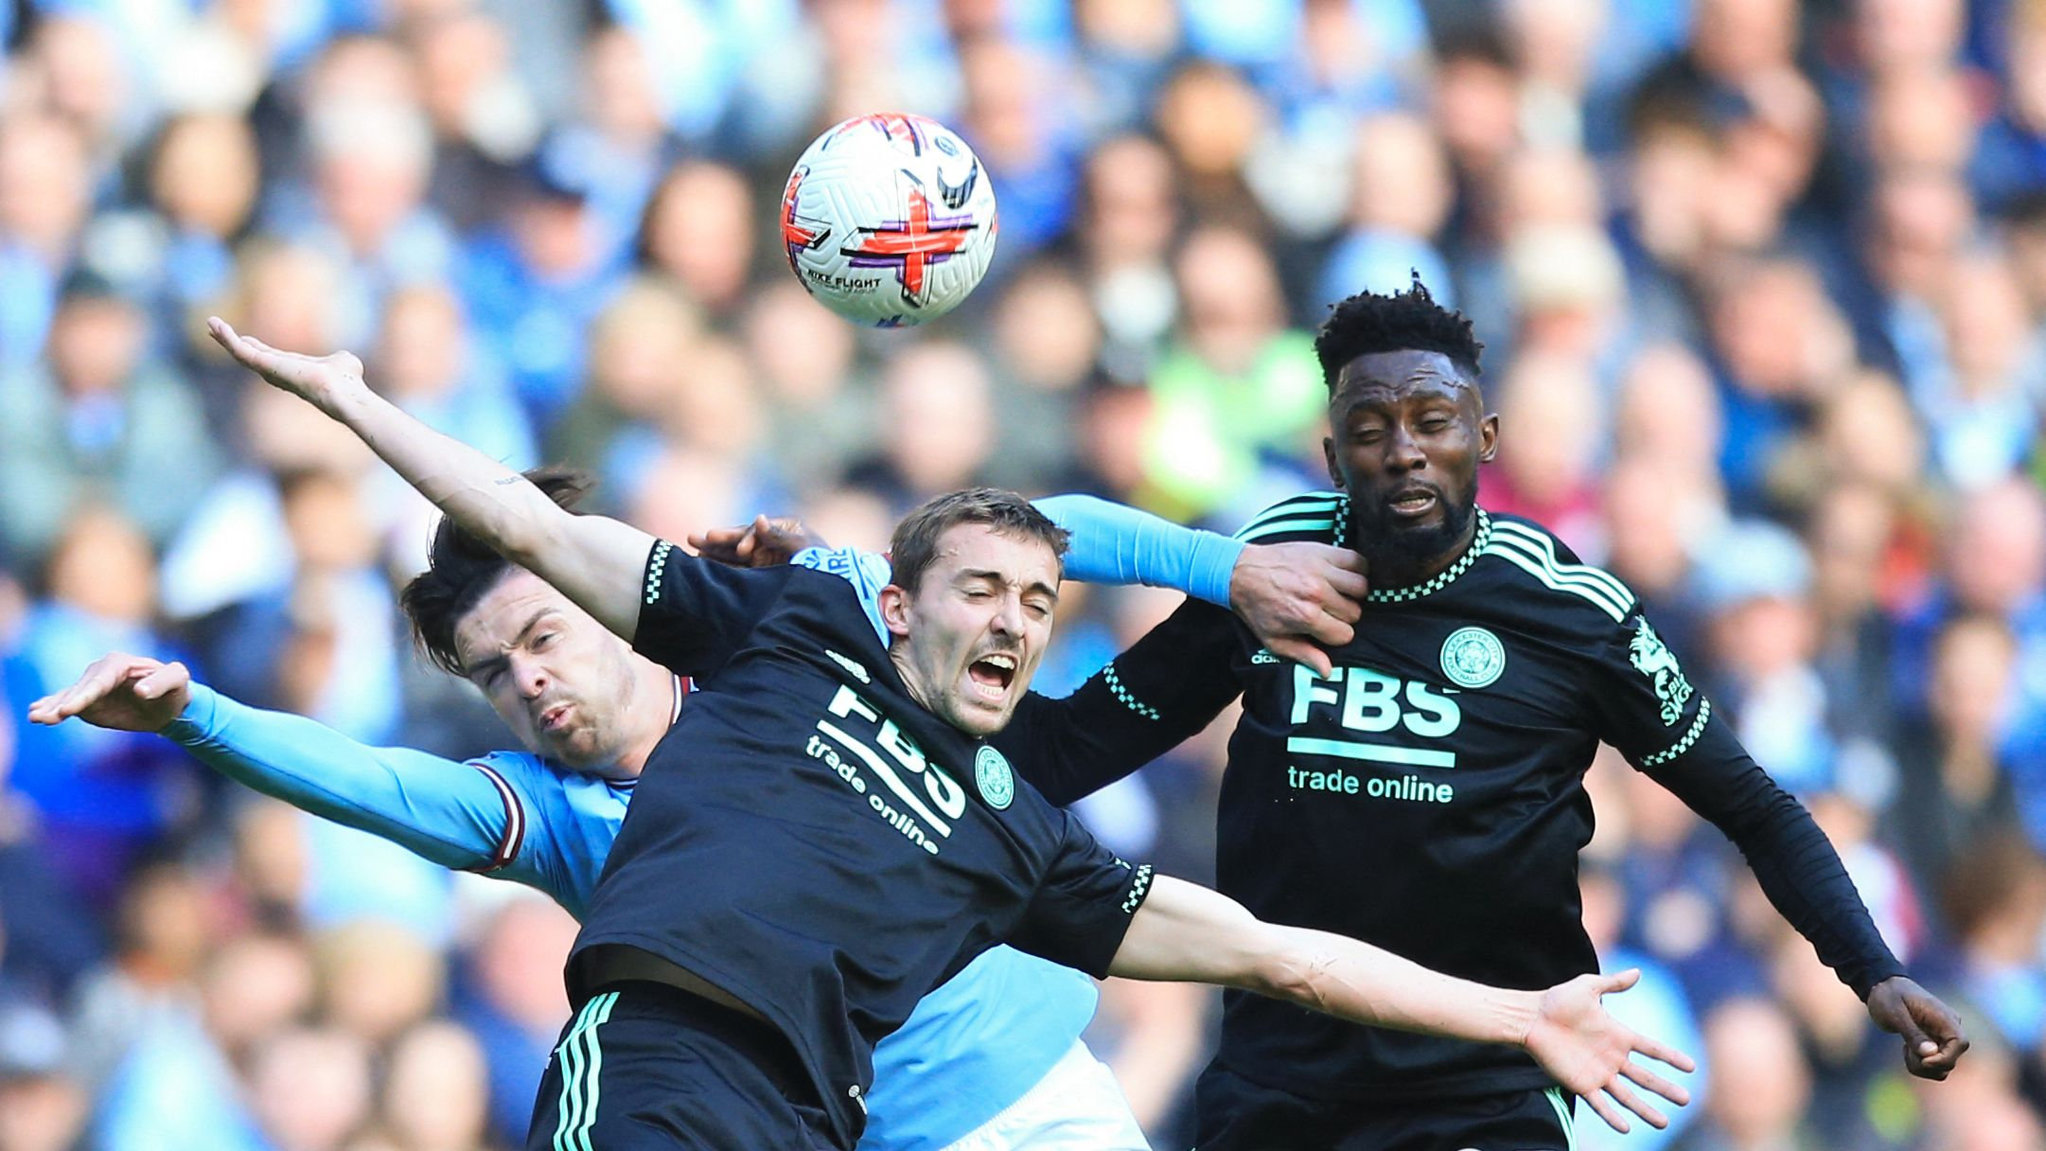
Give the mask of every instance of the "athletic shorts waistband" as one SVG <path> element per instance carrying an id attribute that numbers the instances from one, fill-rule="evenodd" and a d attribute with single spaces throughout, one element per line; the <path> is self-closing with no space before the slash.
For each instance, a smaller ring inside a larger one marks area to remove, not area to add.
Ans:
<path id="1" fill-rule="evenodd" d="M 620 992 L 619 1007 L 614 1013 L 658 1017 L 713 1038 L 752 1058 L 781 1092 L 793 1100 L 815 1102 L 816 1093 L 792 1044 L 771 1024 L 681 988 L 655 981 L 626 979 L 608 982 L 592 989 L 591 996 L 610 991 Z"/>

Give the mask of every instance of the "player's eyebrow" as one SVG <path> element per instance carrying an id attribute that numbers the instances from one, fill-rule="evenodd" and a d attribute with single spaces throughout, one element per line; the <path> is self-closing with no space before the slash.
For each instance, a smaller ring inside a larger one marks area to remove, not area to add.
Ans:
<path id="1" fill-rule="evenodd" d="M 998 587 L 1007 587 L 1014 586 L 1014 582 L 1001 573 L 993 570 L 983 570 L 969 569 L 961 572 L 958 578 L 962 583 L 979 581 L 988 583 Z M 1055 586 L 1047 584 L 1040 580 L 1033 580 L 1024 586 L 1023 595 L 1042 595 L 1048 597 L 1055 605 L 1058 599 L 1058 592 Z"/>
<path id="2" fill-rule="evenodd" d="M 509 659 L 503 654 L 499 653 L 487 657 L 466 666 L 467 674 L 471 679 L 486 678 L 507 664 Z M 558 614 L 558 609 L 546 605 L 538 609 L 528 618 L 509 646 L 516 647 L 524 643 L 538 625 L 548 616 Z"/>

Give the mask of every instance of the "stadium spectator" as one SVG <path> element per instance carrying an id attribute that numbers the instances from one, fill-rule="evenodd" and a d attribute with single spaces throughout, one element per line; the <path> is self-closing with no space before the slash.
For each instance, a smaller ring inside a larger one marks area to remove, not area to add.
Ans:
<path id="1" fill-rule="evenodd" d="M 1147 450 L 1150 497 L 1185 519 L 1232 519 L 1270 487 L 1285 488 L 1308 470 L 1324 394 L 1318 383 L 1308 334 L 1291 327 L 1276 267 L 1252 235 L 1236 227 L 1210 227 L 1196 230 L 1181 248 L 1175 269 L 1181 306 L 1179 327 L 1147 382 L 1156 404 Z"/>
<path id="2" fill-rule="evenodd" d="M 198 393 L 166 363 L 150 354 L 148 317 L 140 305 L 101 275 L 78 271 L 67 280 L 51 325 L 45 366 L 24 366 L 0 379 L 0 513 L 0 542 L 26 559 L 46 557 L 66 523 L 90 503 L 107 503 L 125 514 L 158 545 L 169 540 L 191 507 L 183 492 L 161 480 L 171 473 L 203 486 L 217 471 L 218 448 L 208 427 Z"/>
<path id="3" fill-rule="evenodd" d="M 1714 1069 L 1704 1100 L 1704 1113 L 1674 1146 L 1681 1151 L 1763 1151 L 1768 1148 L 1795 1147 L 1812 1142 L 1815 1134 L 1803 1126 L 1812 1088 L 1811 1075 L 1791 1024 L 1781 1008 L 1766 1000 L 1746 998 L 1728 1000 L 1708 1012 L 1703 1023 L 1707 1064 Z"/>
<path id="4" fill-rule="evenodd" d="M 1103 367 L 1119 378 L 1131 381 L 1142 377 L 1180 306 L 1169 266 L 1172 245 L 1181 221 L 1180 201 L 1171 154 L 1155 140 L 1139 134 L 1123 134 L 1106 139 L 1089 156 L 1085 171 L 1082 215 L 1076 238 L 1082 274 L 1104 330 Z"/>
<path id="5" fill-rule="evenodd" d="M 566 162 L 542 152 L 526 167 L 515 207 L 468 239 L 455 280 L 480 338 L 502 352 L 518 398 L 535 424 L 551 424 L 580 392 L 587 357 L 582 337 L 622 285 L 623 261 L 589 204 L 591 174 L 566 168 Z"/>
<path id="6" fill-rule="evenodd" d="M 565 446 L 616 473 L 609 496 L 680 525 L 710 507 L 803 513 L 839 542 L 885 546 L 891 508 L 841 477 L 892 439 L 945 440 L 941 403 L 901 431 L 881 401 L 888 366 L 936 342 L 982 356 L 994 430 L 987 468 L 1031 492 L 1079 488 L 1180 511 L 1155 482 L 1160 457 L 1197 467 L 1196 443 L 1160 433 L 1173 383 L 1153 371 L 1189 344 L 1196 302 L 1175 274 L 1218 228 L 1240 231 L 1277 288 L 1221 281 L 1225 312 L 1276 310 L 1282 329 L 1309 329 L 1359 286 L 1405 287 L 1414 271 L 1474 315 L 1499 378 L 1527 376 L 1559 350 L 1597 380 L 1598 423 L 1546 446 L 1577 488 L 1586 558 L 1628 581 L 1694 678 L 1724 680 L 1745 665 L 1710 648 L 1699 567 L 1731 509 L 1795 531 L 1811 559 L 1812 653 L 1837 796 L 1874 822 L 1869 846 L 1912 860 L 1932 963 L 1962 947 L 1921 856 L 1971 855 L 1966 837 L 2016 822 L 2046 845 L 2046 680 L 2039 648 L 2040 345 L 2046 322 L 2046 18 L 2036 0 L 1526 2 L 1522 0 L 1091 0 L 997 4 L 913 0 L 302 3 L 116 4 L 32 0 L 0 11 L 0 416 L 66 393 L 52 326 L 64 285 L 98 284 L 142 318 L 126 394 L 178 377 L 177 420 L 130 419 L 150 435 L 110 439 L 112 404 L 55 405 L 55 420 L 0 420 L 0 692 L 15 714 L 0 726 L 0 922 L 9 934 L 0 977 L 76 1028 L 75 985 L 151 871 L 123 861 L 175 861 L 221 909 L 208 950 L 298 933 L 321 919 L 322 855 L 292 811 L 251 803 L 145 748 L 21 722 L 20 707 L 107 642 L 195 653 L 208 679 L 262 699 L 285 690 L 390 724 L 395 739 L 458 759 L 503 741 L 490 710 L 412 659 L 330 676 L 333 630 L 290 607 L 314 603 L 283 495 L 311 472 L 360 486 L 346 515 L 311 515 L 362 591 L 387 592 L 422 562 L 427 505 L 378 474 L 353 438 L 247 378 L 191 322 L 209 309 L 281 347 L 371 349 L 375 379 L 409 410 L 522 466 Z M 1623 887 L 1619 938 L 1660 958 L 1702 1006 L 1730 993 L 1771 996 L 1791 1010 L 1813 1078 L 1811 1139 L 1860 1151 L 2037 1144 L 2046 1107 L 2015 1088 L 2018 1063 L 1982 1044 L 1983 1071 L 1913 1096 L 1848 1056 L 1859 1023 L 1774 962 L 1737 859 L 1608 764 L 1591 772 L 1599 852 Z M 983 150 L 1010 225 L 987 284 L 965 309 L 924 331 L 867 333 L 830 315 L 786 272 L 768 221 L 792 156 L 841 116 L 893 107 L 938 116 Z M 430 946 L 452 980 L 434 1019 L 456 1014 L 482 1038 L 494 1083 L 495 1140 L 515 1140 L 564 1005 L 545 931 L 526 932 L 537 992 L 499 1028 L 475 1012 L 492 936 L 474 934 L 471 888 L 455 883 Z M 1163 859 L 1211 859 L 1216 787 L 1193 748 L 1149 776 Z M 102 1084 L 0 1071 L 0 1126 L 68 1143 L 73 1105 L 106 1115 Z M 600 318 L 633 274 L 712 284 L 700 319 L 613 336 Z M 604 361 L 635 357 L 662 381 L 615 452 Z M 1118 1069 L 1163 1115 L 1153 1142 L 1174 1147 L 1172 1075 L 1140 1037 Z M 406 1151 L 387 1115 L 372 1114 L 348 1151 Z M 1176 1011 L 1167 994 L 1129 1006 L 1132 1035 Z M 1314 431 L 1258 456 L 1317 458 Z M 92 468 L 150 458 L 129 488 Z M 71 341 L 103 365 L 126 339 Z M 38 492 L 73 487 L 115 517 Z M 1255 507 L 1270 493 L 1244 483 L 1223 494 Z M 45 563 L 66 536 L 83 561 Z"/>
<path id="7" fill-rule="evenodd" d="M 377 1121 L 397 1151 L 481 1151 L 485 1146 L 488 1096 L 484 1053 L 476 1038 L 460 1026 L 449 1022 L 423 1022 L 398 1037 L 391 1045 L 379 1100 Z"/>
<path id="8" fill-rule="evenodd" d="M 55 115 L 16 106 L 0 110 L 0 367 L 15 370 L 29 367 L 43 348 L 62 282 L 75 260 L 78 237 L 93 204 L 85 143 L 74 128 Z"/>
<path id="9" fill-rule="evenodd" d="M 630 504 L 653 516 L 656 502 L 662 510 L 653 520 L 678 531 L 691 524 L 743 522 L 759 508 L 792 506 L 775 456 L 765 447 L 765 420 L 751 363 L 733 342 L 718 336 L 701 339 L 651 428 L 630 429 L 618 440 L 605 465 Z M 925 420 L 926 426 L 942 426 L 942 421 Z"/>
<path id="10" fill-rule="evenodd" d="M 983 478 L 994 450 L 992 379 L 981 353 L 963 344 L 930 342 L 902 351 L 887 365 L 881 384 L 881 443 L 879 453 L 855 464 L 846 472 L 845 483 L 880 494 L 898 515 L 935 495 L 964 486 Z"/>
<path id="11" fill-rule="evenodd" d="M 1503 441 L 1498 461 L 1487 479 L 1487 508 L 1529 517 L 1551 525 L 1556 534 L 1581 555 L 1599 551 L 1597 471 L 1601 463 L 1597 447 L 1606 437 L 1597 383 L 1587 360 L 1561 349 L 1529 348 L 1514 361 L 1500 382 L 1498 403 Z"/>
<path id="12" fill-rule="evenodd" d="M 491 913 L 477 933 L 455 985 L 452 1016 L 481 1041 L 487 1063 L 491 1127 L 502 1142 L 512 1143 L 523 1135 L 548 1054 L 570 1008 L 558 972 L 577 931 L 573 917 L 542 896 L 509 899 Z"/>
<path id="13" fill-rule="evenodd" d="M 741 306 L 756 262 L 760 213 L 744 175 L 724 164 L 689 159 L 668 170 L 650 197 L 639 231 L 638 263 L 642 269 L 667 278 L 696 306 L 721 323 L 733 318 Z"/>
<path id="14" fill-rule="evenodd" d="M 792 279 L 778 280 L 763 287 L 752 299 L 741 326 L 747 354 L 761 384 L 771 444 L 803 444 L 802 452 L 781 454 L 779 473 L 801 494 L 827 490 L 853 457 L 864 454 L 873 444 L 878 423 L 871 380 L 858 360 L 854 330 L 815 301 Z"/>
<path id="15" fill-rule="evenodd" d="M 1894 739 L 1897 779 L 1888 837 L 1910 866 L 1920 891 L 1942 892 L 1956 863 L 1996 836 L 2019 829 L 2017 785 L 2002 750 L 2014 699 L 2015 641 L 2003 620 L 1985 616 L 1958 616 L 1947 623 L 1936 641 L 1928 689 L 1930 714 L 1920 721 L 1902 720 Z"/>
<path id="16" fill-rule="evenodd" d="M 53 1011 L 0 995 L 0 1147 L 12 1151 L 67 1151 L 76 1144 L 84 1129 L 90 1101 L 87 1091 L 64 1067 L 66 1036 L 62 1021 Z"/>
<path id="17" fill-rule="evenodd" d="M 226 114 L 204 113 L 182 116 L 165 124 L 155 141 L 149 172 L 149 223 L 157 230 L 154 266 L 149 271 L 157 293 L 157 339 L 167 343 L 193 310 L 218 306 L 235 286 L 235 258 L 232 246 L 244 238 L 261 190 L 261 161 L 255 136 L 245 120 Z"/>
<path id="18" fill-rule="evenodd" d="M 2037 952 L 2036 935 L 2046 924 L 2046 870 L 2036 850 L 2016 834 L 1992 835 L 1961 856 L 1942 878 L 1943 910 L 1958 943 L 1958 984 L 1969 1003 L 1986 1017 L 2005 1047 L 2027 1059 L 2036 1057 L 2046 1036 L 2046 969 Z"/>
<path id="19" fill-rule="evenodd" d="M 587 373 L 579 396 L 555 421 L 546 447 L 548 458 L 604 474 L 620 437 L 632 428 L 649 429 L 678 395 L 703 324 L 701 312 L 679 286 L 664 278 L 640 277 L 627 284 L 594 319 L 588 331 Z"/>
<path id="20" fill-rule="evenodd" d="M 1788 530 L 1767 521 L 1735 521 L 1703 544 L 1706 557 L 1699 570 L 1702 605 L 1707 613 L 1707 644 L 1719 676 L 1700 685 L 1725 707 L 1740 738 L 1786 789 L 1802 795 L 1824 790 L 1833 782 L 1837 747 L 1827 724 L 1830 712 L 1824 681 L 1813 664 L 1818 649 L 1817 621 L 1812 600 L 1812 564 L 1802 541 Z"/>
<path id="21" fill-rule="evenodd" d="M 544 125 L 536 103 L 513 64 L 509 31 L 484 9 L 450 6 L 440 11 L 423 11 L 407 16 L 402 32 L 413 54 L 422 108 L 432 129 L 434 150 L 426 200 L 457 231 L 467 231 L 506 210 L 505 192 L 518 164 L 536 149 Z"/>
<path id="22" fill-rule="evenodd" d="M 394 292 L 386 304 L 373 354 L 381 386 L 397 406 L 435 428 L 474 443 L 494 457 L 521 469 L 539 464 L 539 447 L 493 352 L 474 338 L 459 300 L 447 285 L 421 285 Z M 422 567 L 432 509 L 408 490 L 384 483 L 370 498 L 389 513 L 389 553 L 410 557 L 409 567 Z"/>

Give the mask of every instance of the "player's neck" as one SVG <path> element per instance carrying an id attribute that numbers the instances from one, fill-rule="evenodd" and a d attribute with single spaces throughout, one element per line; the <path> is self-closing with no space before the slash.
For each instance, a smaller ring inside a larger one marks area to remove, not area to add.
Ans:
<path id="1" fill-rule="evenodd" d="M 931 701 L 935 696 L 928 692 L 917 671 L 908 657 L 904 645 L 898 638 L 889 643 L 888 652 L 890 660 L 911 699 L 926 710 L 932 710 Z"/>
<path id="2" fill-rule="evenodd" d="M 641 773 L 653 750 L 678 718 L 688 690 L 686 681 L 664 668 L 656 668 L 653 674 L 642 674 L 634 707 L 635 725 L 633 735 L 614 766 L 599 773 L 609 778 L 618 779 L 636 779 Z"/>
<path id="3" fill-rule="evenodd" d="M 1373 590 L 1395 590 L 1422 584 L 1447 570 L 1473 546 L 1478 524 L 1477 516 L 1472 515 L 1451 544 L 1420 556 L 1401 547 L 1366 546 L 1364 541 L 1352 541 L 1352 548 L 1365 557 Z"/>

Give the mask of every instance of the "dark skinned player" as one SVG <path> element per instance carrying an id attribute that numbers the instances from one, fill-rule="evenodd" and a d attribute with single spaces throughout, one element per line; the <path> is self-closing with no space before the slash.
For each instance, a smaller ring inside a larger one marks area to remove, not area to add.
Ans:
<path id="1" fill-rule="evenodd" d="M 1944 1079 L 1968 1045 L 1953 1011 L 1910 979 L 1881 939 L 1832 847 L 1809 814 L 1742 749 L 1728 720 L 1694 689 L 1624 584 L 1579 559 L 1539 524 L 1478 509 L 1478 470 L 1497 450 L 1498 418 L 1485 410 L 1477 344 L 1464 317 L 1437 305 L 1418 281 L 1408 293 L 1357 295 L 1338 305 L 1316 341 L 1331 400 L 1326 459 L 1334 490 L 1282 500 L 1238 534 L 1254 541 L 1309 540 L 1351 547 L 1365 558 L 1372 587 L 1350 643 L 1329 649 L 1331 674 L 1273 656 L 1223 611 L 1192 602 L 1081 690 L 1173 725 L 1190 726 L 1240 692 L 1246 710 L 1232 738 L 1219 815 L 1217 886 L 1263 918 L 1354 935 L 1447 972 L 1508 986 L 1539 987 L 1598 967 L 1581 922 L 1576 860 L 1594 825 L 1582 777 L 1604 740 L 1738 844 L 1770 900 L 1860 997 L 1877 1025 L 1901 1036 L 1911 1073 Z M 1571 1105 L 1523 1054 L 1321 1019 L 1290 1005 L 1229 992 L 1219 1053 L 1198 1084 L 1199 1150 L 1554 1151 L 1570 1146 Z M 1034 781 L 1061 804 L 1111 781 L 1049 757 L 1055 775 Z M 1141 666 L 1146 652 L 1162 652 L 1176 678 L 1151 699 L 1126 685 L 1164 682 L 1163 669 Z M 1035 739 L 1027 708 L 1012 736 Z"/>

